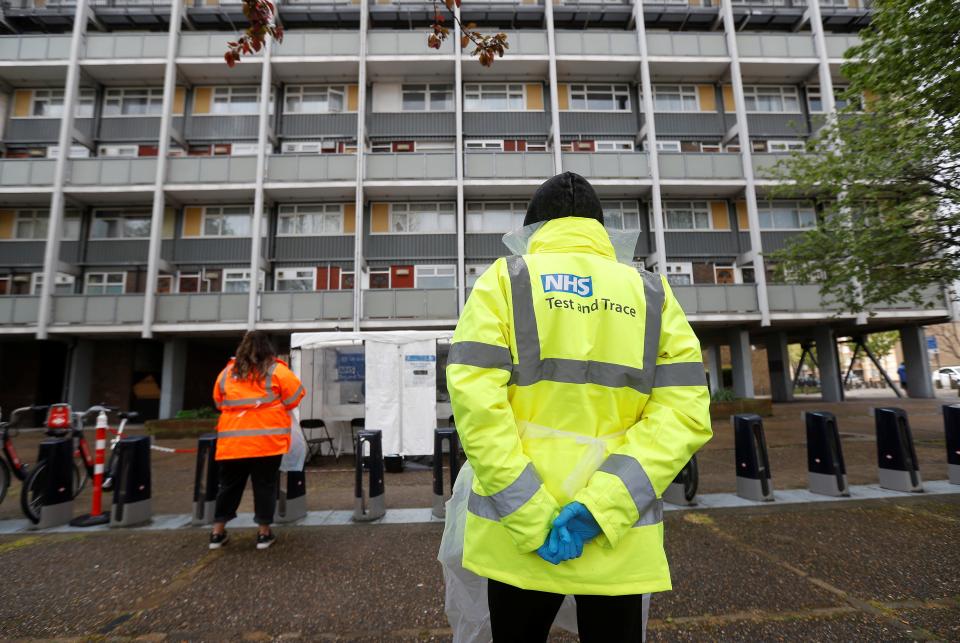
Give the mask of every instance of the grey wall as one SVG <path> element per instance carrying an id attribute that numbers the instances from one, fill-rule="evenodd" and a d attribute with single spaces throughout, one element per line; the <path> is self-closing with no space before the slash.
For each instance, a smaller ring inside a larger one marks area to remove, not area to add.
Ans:
<path id="1" fill-rule="evenodd" d="M 725 125 L 723 115 L 719 113 L 655 113 L 656 128 L 658 137 L 678 136 L 689 137 L 702 137 L 719 138 L 728 130 Z"/>
<path id="2" fill-rule="evenodd" d="M 276 237 L 273 255 L 274 261 L 321 261 L 348 260 L 352 261 L 354 248 L 354 237 L 350 235 L 335 236 Z"/>
<path id="3" fill-rule="evenodd" d="M 191 116 L 188 120 L 185 136 L 189 139 L 200 140 L 211 140 L 219 142 L 241 139 L 255 139 L 257 135 L 257 123 L 258 117 L 254 115 L 242 115 L 238 116 L 221 115 L 217 116 Z"/>
<path id="4" fill-rule="evenodd" d="M 404 260 L 455 260 L 457 256 L 456 234 L 420 234 L 400 235 L 378 234 L 368 235 L 365 241 L 365 256 L 371 259 L 406 261 Z"/>
<path id="5" fill-rule="evenodd" d="M 149 240 L 88 240 L 84 265 L 90 265 L 147 264 Z"/>
<path id="6" fill-rule="evenodd" d="M 34 119 L 26 118 L 14 119 L 10 118 L 4 136 L 4 143 L 44 143 L 55 144 L 59 138 L 60 118 L 46 118 Z M 76 129 L 90 138 L 94 138 L 94 118 L 76 118 L 75 123 Z"/>
<path id="7" fill-rule="evenodd" d="M 344 113 L 342 114 L 294 114 L 284 115 L 281 120 L 281 136 L 286 137 L 356 137 L 357 129 L 357 113 Z"/>
<path id="8" fill-rule="evenodd" d="M 731 256 L 739 254 L 740 250 L 736 232 L 710 232 L 692 231 L 674 232 L 666 231 L 665 236 L 667 255 L 671 257 Z"/>
<path id="9" fill-rule="evenodd" d="M 789 239 L 793 238 L 803 233 L 795 231 L 762 231 L 761 233 L 763 248 L 764 252 L 776 251 L 785 247 Z"/>
<path id="10" fill-rule="evenodd" d="M 371 137 L 399 137 L 414 138 L 426 136 L 433 137 L 454 137 L 456 128 L 455 121 L 455 114 L 451 112 L 416 112 L 412 113 L 367 113 L 367 135 Z"/>
<path id="11" fill-rule="evenodd" d="M 464 136 L 480 138 L 493 137 L 544 138 L 549 136 L 551 127 L 551 118 L 549 112 L 465 112 L 463 117 L 464 131 Z"/>
<path id="12" fill-rule="evenodd" d="M 189 263 L 202 264 L 232 262 L 249 262 L 251 240 L 247 238 L 226 238 L 220 239 L 215 238 L 211 239 L 178 239 L 169 241 L 172 247 L 172 261 L 179 263 Z"/>

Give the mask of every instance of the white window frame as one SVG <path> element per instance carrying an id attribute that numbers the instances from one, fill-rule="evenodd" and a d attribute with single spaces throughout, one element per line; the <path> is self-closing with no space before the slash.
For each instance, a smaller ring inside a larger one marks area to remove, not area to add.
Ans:
<path id="1" fill-rule="evenodd" d="M 700 142 L 700 153 L 722 153 L 722 147 L 720 143 L 706 143 Z"/>
<path id="2" fill-rule="evenodd" d="M 482 202 L 472 201 L 465 204 L 465 232 L 469 234 L 501 234 L 515 230 L 521 227 L 526 211 L 526 203 L 518 201 L 514 202 L 506 201 L 496 201 Z M 486 215 L 489 209 L 491 216 L 495 214 L 504 219 L 509 218 L 510 222 L 506 228 L 499 226 L 484 226 L 485 220 L 489 221 Z M 494 210 L 493 206 L 498 206 Z M 503 208 L 499 206 L 508 206 Z"/>
<path id="3" fill-rule="evenodd" d="M 601 204 L 604 212 L 605 226 L 611 229 L 616 230 L 630 231 L 635 230 L 642 230 L 641 221 L 643 215 L 639 203 L 634 200 L 625 200 L 621 201 L 602 201 Z M 614 227 L 609 224 L 607 212 L 615 210 L 620 213 L 623 224 L 621 227 Z"/>
<path id="4" fill-rule="evenodd" d="M 671 285 L 693 285 L 694 283 L 692 268 L 692 262 L 667 262 L 665 265 L 665 271 L 668 281 Z M 686 276 L 688 281 L 677 278 Z"/>
<path id="5" fill-rule="evenodd" d="M 602 84 L 596 83 L 574 83 L 568 85 L 569 98 L 567 111 L 576 112 L 604 112 L 627 113 L 632 112 L 632 98 L 629 84 L 619 83 Z M 618 96 L 625 96 L 626 103 L 624 108 L 604 109 L 590 109 L 588 96 L 591 92 L 609 91 L 614 105 Z M 585 103 L 585 107 L 573 107 L 575 100 L 581 100 Z M 582 98 L 575 98 L 575 94 L 582 95 Z"/>
<path id="6" fill-rule="evenodd" d="M 421 283 L 421 278 L 452 278 L 453 282 L 451 286 L 444 286 L 436 289 L 451 289 L 456 288 L 456 281 L 457 273 L 455 264 L 428 264 L 422 265 L 418 264 L 414 266 L 414 289 L 423 289 L 424 287 Z"/>
<path id="7" fill-rule="evenodd" d="M 126 293 L 126 272 L 114 272 L 104 271 L 102 272 L 89 272 L 85 274 L 84 281 L 84 295 L 121 295 Z M 119 277 L 120 292 L 107 292 L 108 288 L 117 285 L 115 277 Z M 102 283 L 96 284 L 92 283 L 94 277 L 102 279 Z M 104 292 L 91 292 L 91 288 L 98 288 L 102 288 Z"/>
<path id="8" fill-rule="evenodd" d="M 42 241 L 46 240 L 49 228 L 49 211 L 40 209 L 25 209 L 16 211 L 14 216 L 13 235 L 10 241 Z M 24 226 L 29 225 L 31 229 L 31 236 L 20 236 L 19 229 L 22 222 Z"/>
<path id="9" fill-rule="evenodd" d="M 356 150 L 356 145 L 351 141 L 346 141 L 338 139 L 319 139 L 321 140 L 301 141 L 287 141 L 282 144 L 282 154 L 345 154 L 352 153 L 346 148 L 353 147 L 353 154 Z M 340 144 L 344 143 L 344 151 L 340 153 Z"/>
<path id="10" fill-rule="evenodd" d="M 192 113 L 190 117 L 213 117 L 236 116 L 254 116 L 259 113 L 260 85 L 224 85 L 211 87 L 210 112 L 205 114 Z M 234 97 L 249 96 L 252 91 L 255 98 L 254 108 L 252 112 L 240 111 L 217 111 L 217 104 L 229 106 L 233 104 Z M 271 94 L 268 106 L 269 114 L 273 115 L 274 92 L 271 87 Z M 226 103 L 222 102 L 225 97 Z M 219 98 L 221 102 L 217 103 Z"/>
<path id="11" fill-rule="evenodd" d="M 594 141 L 594 149 L 595 153 L 634 152 L 634 141 L 622 139 L 623 140 L 598 140 L 600 139 Z M 615 149 L 618 147 L 622 147 L 626 149 Z"/>
<path id="12" fill-rule="evenodd" d="M 657 84 L 653 86 L 653 91 L 654 113 L 696 113 L 701 111 L 701 106 L 699 98 L 699 94 L 696 85 L 678 84 Z M 675 94 L 679 97 L 680 105 L 680 109 L 666 109 L 657 105 L 658 95 L 662 95 L 668 93 L 668 89 L 670 94 Z M 685 101 L 693 98 L 693 109 L 685 109 Z"/>
<path id="13" fill-rule="evenodd" d="M 821 87 L 819 85 L 815 86 L 806 86 L 806 98 L 808 111 L 812 114 L 825 114 L 822 97 Z M 834 100 L 835 104 L 841 102 L 840 96 L 850 88 L 844 85 L 838 86 L 833 86 Z M 820 108 L 815 110 L 812 103 L 814 96 L 820 103 Z M 837 105 L 837 111 L 845 110 L 845 106 Z M 860 103 L 860 110 L 856 111 L 862 111 L 863 107 L 863 101 L 861 96 Z"/>
<path id="14" fill-rule="evenodd" d="M 676 200 L 664 201 L 664 225 L 666 230 L 680 232 L 709 231 L 714 230 L 713 226 L 711 209 L 708 201 L 694 200 L 684 201 Z M 682 227 L 672 227 L 669 222 L 669 215 L 671 210 L 676 211 L 682 211 L 689 214 L 691 219 L 692 227 L 688 228 Z M 706 214 L 707 227 L 697 227 L 697 222 L 703 220 L 698 215 Z"/>
<path id="15" fill-rule="evenodd" d="M 62 106 L 65 92 L 61 89 L 33 89 L 31 95 L 29 114 L 25 116 L 11 116 L 11 118 L 34 119 L 58 119 L 62 117 Z M 78 92 L 74 118 L 93 118 L 94 114 L 95 96 L 95 90 L 81 88 Z M 59 99 L 60 113 L 53 115 L 46 114 L 40 115 L 34 115 L 36 103 L 41 102 L 51 103 L 55 99 Z"/>
<path id="16" fill-rule="evenodd" d="M 375 234 L 408 234 L 412 235 L 435 234 L 456 234 L 456 204 L 452 202 L 403 202 L 389 204 L 388 232 Z M 412 215 L 435 215 L 437 226 L 418 226 L 418 229 L 411 230 L 408 218 Z M 441 229 L 439 224 L 441 216 L 452 223 L 452 230 Z"/>
<path id="17" fill-rule="evenodd" d="M 230 156 L 257 156 L 259 148 L 258 143 L 252 142 L 241 142 L 239 143 L 231 143 L 231 149 Z"/>
<path id="18" fill-rule="evenodd" d="M 751 85 L 743 87 L 745 106 L 752 100 L 754 104 L 754 109 L 746 108 L 746 112 L 752 114 L 801 114 L 800 98 L 798 88 L 791 85 L 779 85 L 775 86 L 761 85 Z M 774 90 L 777 90 L 777 95 L 781 103 L 781 110 L 761 110 L 757 109 L 758 101 L 761 96 L 773 96 Z M 792 100 L 795 104 L 795 109 L 787 109 L 786 104 L 788 100 Z"/>
<path id="19" fill-rule="evenodd" d="M 226 293 L 249 293 L 250 270 L 241 268 L 226 268 L 222 270 L 221 285 L 221 292 Z M 259 290 L 263 290 L 265 274 L 263 271 L 259 271 Z M 227 284 L 241 284 L 242 288 L 235 290 L 227 289 Z"/>
<path id="20" fill-rule="evenodd" d="M 274 277 L 274 292 L 312 292 L 316 290 L 316 267 L 308 266 L 300 266 L 292 267 L 286 266 L 281 268 L 279 267 L 275 270 Z M 281 282 L 304 282 L 308 279 L 310 280 L 309 287 L 305 289 L 299 288 L 295 288 L 281 289 L 279 286 Z"/>
<path id="21" fill-rule="evenodd" d="M 149 232 L 150 222 L 152 213 L 149 211 L 138 211 L 128 212 L 121 210 L 102 209 L 94 211 L 89 234 L 90 240 L 103 241 L 120 241 L 149 239 L 150 234 Z M 95 236 L 94 232 L 98 220 L 118 221 L 118 228 L 121 232 L 120 236 Z M 145 221 L 148 228 L 143 236 L 136 236 L 128 233 L 127 225 L 131 219 L 140 219 Z"/>
<path id="22" fill-rule="evenodd" d="M 97 152 L 97 156 L 107 158 L 137 158 L 139 155 L 139 145 L 135 144 L 112 144 L 110 145 L 99 145 Z"/>
<path id="23" fill-rule="evenodd" d="M 455 93 L 453 84 L 445 83 L 403 83 L 401 87 L 400 106 L 401 112 L 409 112 L 413 113 L 424 112 L 450 112 L 455 111 Z M 424 109 L 407 109 L 404 98 L 407 93 L 420 92 L 412 87 L 423 87 L 422 93 L 424 94 Z M 449 106 L 442 109 L 433 109 L 431 106 L 432 94 L 449 93 L 450 98 L 450 102 Z"/>
<path id="24" fill-rule="evenodd" d="M 110 88 L 106 89 L 103 100 L 103 107 L 102 116 L 108 118 L 138 118 L 162 116 L 163 88 L 145 88 Z M 142 113 L 123 113 L 125 100 L 132 100 L 136 98 L 145 98 L 146 111 Z"/>
<path id="25" fill-rule="evenodd" d="M 278 216 L 277 237 L 328 236 L 337 236 L 344 235 L 344 204 L 322 204 L 289 204 L 281 205 L 278 210 Z M 282 219 L 292 219 L 299 220 L 299 224 L 295 222 L 293 231 L 281 232 L 281 223 Z M 316 231 L 316 221 L 309 225 L 305 225 L 309 217 L 320 217 L 320 231 Z M 337 232 L 327 232 L 327 223 L 332 220 L 337 220 Z"/>
<path id="26" fill-rule="evenodd" d="M 464 149 L 468 151 L 483 151 L 504 152 L 504 139 L 464 139 Z"/>
<path id="27" fill-rule="evenodd" d="M 758 221 L 761 230 L 770 231 L 808 231 L 816 228 L 817 223 L 815 210 L 813 206 L 799 201 L 769 201 L 758 204 Z M 788 226 L 777 226 L 774 212 L 779 209 L 791 209 L 796 216 L 796 225 Z M 805 218 L 813 224 L 805 226 L 801 224 Z M 766 220 L 767 225 L 763 225 Z"/>
<path id="28" fill-rule="evenodd" d="M 301 85 L 289 85 L 284 88 L 283 114 L 325 114 L 348 113 L 348 89 L 346 85 L 316 85 L 305 84 Z M 307 111 L 302 108 L 304 94 L 322 94 L 326 97 L 323 102 L 325 109 Z M 341 103 L 341 110 L 330 109 L 330 99 L 331 95 L 339 95 Z M 289 109 L 288 102 L 292 99 L 298 99 L 301 109 Z"/>
<path id="29" fill-rule="evenodd" d="M 57 294 L 74 294 L 76 279 L 73 275 L 57 272 L 55 278 L 55 283 L 54 292 Z M 44 272 L 35 272 L 31 274 L 30 291 L 31 295 L 40 295 L 44 276 Z"/>
<path id="30" fill-rule="evenodd" d="M 466 83 L 464 87 L 463 99 L 464 103 L 463 112 L 518 112 L 527 111 L 527 98 L 526 85 L 522 83 Z M 510 100 L 519 98 L 520 103 L 519 107 L 491 107 L 483 105 L 484 93 L 491 94 L 504 94 L 506 103 L 509 104 Z M 469 107 L 467 102 L 471 100 L 479 101 L 479 106 Z"/>
<path id="31" fill-rule="evenodd" d="M 656 142 L 656 148 L 658 152 L 665 153 L 681 153 L 681 142 L 678 140 L 658 140 Z M 642 147 L 643 151 L 649 151 L 649 139 L 644 139 Z"/>
<path id="32" fill-rule="evenodd" d="M 78 144 L 70 145 L 68 158 L 72 159 L 77 158 L 90 158 L 90 149 L 83 145 Z M 46 148 L 46 158 L 55 159 L 59 156 L 59 145 L 51 145 Z"/>
<path id="33" fill-rule="evenodd" d="M 200 238 L 245 238 L 252 237 L 253 233 L 252 227 L 253 221 L 252 208 L 245 206 L 207 206 L 202 209 Z M 238 210 L 244 208 L 249 219 L 248 227 L 249 231 L 247 234 L 239 235 L 226 235 L 222 234 L 222 221 L 220 224 L 220 234 L 207 234 L 207 223 L 208 219 L 219 218 L 223 218 L 227 216 L 237 216 L 241 214 L 240 212 L 228 212 L 228 210 Z"/>
<path id="34" fill-rule="evenodd" d="M 795 139 L 787 139 L 783 140 L 767 140 L 767 153 L 788 153 L 796 151 L 803 151 L 805 148 L 805 143 L 803 140 Z"/>

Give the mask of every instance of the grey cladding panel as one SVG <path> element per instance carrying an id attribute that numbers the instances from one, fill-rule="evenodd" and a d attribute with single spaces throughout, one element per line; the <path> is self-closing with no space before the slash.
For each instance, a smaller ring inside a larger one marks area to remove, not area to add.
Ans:
<path id="1" fill-rule="evenodd" d="M 16 118 L 8 121 L 4 139 L 8 143 L 56 142 L 59 135 L 60 119 L 45 119 Z"/>
<path id="2" fill-rule="evenodd" d="M 78 263 L 80 258 L 80 243 L 77 241 L 62 241 L 60 249 L 60 260 L 69 263 Z"/>
<path id="3" fill-rule="evenodd" d="M 318 261 L 353 260 L 353 235 L 343 235 L 341 236 L 307 236 L 277 237 L 275 241 L 274 260 L 286 262 L 301 260 Z"/>
<path id="4" fill-rule="evenodd" d="M 478 260 L 490 260 L 509 255 L 509 251 L 502 241 L 502 234 L 480 234 L 476 233 L 472 234 L 469 233 L 465 235 L 465 257 L 468 262 Z"/>
<path id="5" fill-rule="evenodd" d="M 667 254 L 672 257 L 686 256 L 691 257 L 714 256 L 731 256 L 739 253 L 736 233 L 730 232 L 708 232 L 694 231 L 672 232 L 667 231 L 665 235 Z"/>
<path id="6" fill-rule="evenodd" d="M 159 136 L 160 117 L 106 117 L 101 120 L 99 140 L 106 142 L 135 141 L 139 142 L 153 141 Z M 175 122 L 174 126 L 178 130 L 181 126 Z"/>
<path id="7" fill-rule="evenodd" d="M 550 114 L 546 112 L 534 112 L 464 112 L 464 136 L 480 138 L 496 137 L 500 136 L 522 138 L 544 138 L 550 135 Z"/>
<path id="8" fill-rule="evenodd" d="M 210 239 L 178 239 L 174 242 L 173 261 L 180 263 L 192 263 L 197 264 L 220 263 L 249 262 L 251 240 L 247 238 L 230 238 L 220 239 L 212 238 Z"/>
<path id="9" fill-rule="evenodd" d="M 314 138 L 329 137 L 355 138 L 357 131 L 357 115 L 353 113 L 346 113 L 342 114 L 291 114 L 282 116 L 281 135 L 287 137 Z"/>
<path id="10" fill-rule="evenodd" d="M 422 113 L 369 113 L 367 117 L 367 135 L 373 137 L 455 137 L 455 114 L 451 112 L 424 112 Z"/>
<path id="11" fill-rule="evenodd" d="M 45 241 L 2 241 L 0 245 L 0 265 L 5 267 L 10 266 L 39 266 L 43 264 L 43 260 Z"/>
<path id="12" fill-rule="evenodd" d="M 569 112 L 569 111 L 560 112 L 560 127 L 565 139 L 574 134 L 593 135 L 621 135 L 633 137 L 638 133 L 640 120 L 636 113 Z"/>
<path id="13" fill-rule="evenodd" d="M 367 236 L 365 256 L 371 259 L 405 260 L 422 259 L 433 259 L 444 260 L 455 259 L 457 255 L 456 235 L 450 234 L 433 234 L 399 235 L 379 234 Z"/>
<path id="14" fill-rule="evenodd" d="M 748 114 L 748 123 L 751 137 L 766 136 L 782 136 L 793 137 L 805 135 L 809 132 L 805 116 L 801 114 Z"/>
<path id="15" fill-rule="evenodd" d="M 727 131 L 721 114 L 717 113 L 655 113 L 656 128 L 658 137 L 675 136 L 703 136 L 720 137 Z"/>
<path id="16" fill-rule="evenodd" d="M 799 236 L 803 232 L 793 231 L 762 231 L 761 235 L 764 253 L 779 250 L 785 247 L 790 239 Z"/>
<path id="17" fill-rule="evenodd" d="M 87 244 L 87 250 L 84 263 L 88 265 L 147 264 L 149 240 L 90 240 Z"/>
<path id="18" fill-rule="evenodd" d="M 189 119 L 186 136 L 190 139 L 197 139 L 214 140 L 220 142 L 241 139 L 253 139 L 257 137 L 257 125 L 258 117 L 254 115 L 232 116 L 217 115 L 215 116 L 193 116 Z"/>

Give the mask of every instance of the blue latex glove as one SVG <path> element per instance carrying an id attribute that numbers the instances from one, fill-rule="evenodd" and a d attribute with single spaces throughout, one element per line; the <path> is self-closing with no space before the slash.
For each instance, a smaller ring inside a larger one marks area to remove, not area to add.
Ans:
<path id="1" fill-rule="evenodd" d="M 572 533 L 565 527 L 553 527 L 550 532 L 545 542 L 537 551 L 538 555 L 550 564 L 557 565 L 564 561 L 579 557 L 582 553 L 583 541 L 580 537 Z"/>
<path id="2" fill-rule="evenodd" d="M 565 528 L 573 537 L 581 542 L 581 546 L 602 533 L 600 526 L 584 504 L 574 501 L 564 507 L 553 523 L 554 528 Z"/>

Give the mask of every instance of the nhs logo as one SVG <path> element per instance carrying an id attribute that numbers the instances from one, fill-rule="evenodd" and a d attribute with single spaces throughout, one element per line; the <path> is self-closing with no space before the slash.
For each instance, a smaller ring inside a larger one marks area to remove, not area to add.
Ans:
<path id="1" fill-rule="evenodd" d="M 583 297 L 588 297 L 593 296 L 592 277 L 583 277 L 571 274 L 554 273 L 541 275 L 542 286 L 545 293 L 554 292 L 564 292 L 573 294 Z"/>

